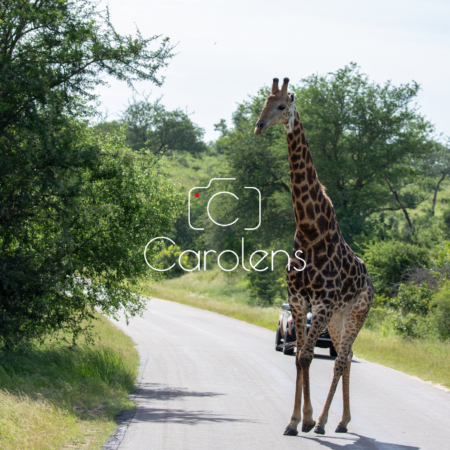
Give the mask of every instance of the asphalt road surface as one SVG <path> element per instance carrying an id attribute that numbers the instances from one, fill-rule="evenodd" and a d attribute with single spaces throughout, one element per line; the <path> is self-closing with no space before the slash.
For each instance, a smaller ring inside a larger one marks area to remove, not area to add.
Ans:
<path id="1" fill-rule="evenodd" d="M 294 358 L 274 351 L 274 332 L 214 313 L 159 299 L 151 299 L 143 317 L 132 319 L 127 327 L 123 321 L 118 324 L 137 344 L 137 348 L 143 361 L 140 388 L 135 399 L 138 403 L 137 410 L 119 446 L 120 450 L 206 450 L 317 449 L 450 450 L 450 394 L 414 378 L 391 369 L 356 358 L 352 362 L 350 391 L 352 420 L 347 434 L 334 434 L 342 413 L 342 390 L 339 384 L 330 412 L 325 436 L 301 433 L 296 437 L 282 436 L 291 416 L 294 399 L 295 365 Z M 332 378 L 334 359 L 327 356 L 328 350 L 316 349 L 316 355 L 311 366 L 311 397 L 316 421 L 323 406 Z"/>

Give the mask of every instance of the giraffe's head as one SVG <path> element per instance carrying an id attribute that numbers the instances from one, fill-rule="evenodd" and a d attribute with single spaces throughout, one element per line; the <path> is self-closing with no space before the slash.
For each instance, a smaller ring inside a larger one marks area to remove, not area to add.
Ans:
<path id="1" fill-rule="evenodd" d="M 289 80 L 288 78 L 284 78 L 281 91 L 278 86 L 279 80 L 274 78 L 271 92 L 268 96 L 254 130 L 255 135 L 259 135 L 265 132 L 266 129 L 272 126 L 280 123 L 289 124 L 292 117 L 294 117 L 294 95 L 287 91 Z"/>

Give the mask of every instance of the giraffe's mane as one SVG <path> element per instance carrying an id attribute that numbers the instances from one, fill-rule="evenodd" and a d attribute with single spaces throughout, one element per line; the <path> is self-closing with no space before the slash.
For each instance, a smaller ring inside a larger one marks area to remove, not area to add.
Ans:
<path id="1" fill-rule="evenodd" d="M 326 193 L 326 186 L 325 186 L 319 181 L 318 180 L 320 188 L 326 200 L 330 202 L 331 206 L 333 206 L 333 205 L 330 198 L 329 197 Z"/>

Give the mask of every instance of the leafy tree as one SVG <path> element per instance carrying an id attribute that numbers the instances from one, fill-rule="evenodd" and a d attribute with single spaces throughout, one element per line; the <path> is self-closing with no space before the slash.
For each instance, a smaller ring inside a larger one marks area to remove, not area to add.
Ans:
<path id="1" fill-rule="evenodd" d="M 406 212 L 399 189 L 406 181 L 410 182 L 421 173 L 414 166 L 414 162 L 429 151 L 429 133 L 432 128 L 412 103 L 419 90 L 419 85 L 414 82 L 396 87 L 388 81 L 382 86 L 372 82 L 358 70 L 356 64 L 352 64 L 325 76 L 313 75 L 303 80 L 301 86 L 293 91 L 297 94 L 299 109 L 313 153 L 319 176 L 328 189 L 342 227 L 347 234 L 358 232 L 362 223 L 358 224 L 358 219 L 363 219 L 374 212 L 401 208 Z"/>
<path id="2" fill-rule="evenodd" d="M 0 345 L 12 346 L 30 338 L 42 336 L 54 329 L 65 328 L 78 333 L 82 319 L 89 317 L 91 308 L 98 307 L 111 314 L 123 307 L 132 315 L 143 306 L 140 298 L 131 293 L 133 283 L 144 270 L 142 250 L 148 239 L 165 231 L 178 214 L 178 197 L 153 158 L 140 158 L 126 150 L 121 137 L 108 136 L 98 139 L 87 128 L 87 120 L 96 112 L 88 103 L 95 98 L 91 90 L 103 82 L 103 77 L 108 74 L 131 84 L 136 80 L 147 80 L 159 85 L 163 80 L 156 75 L 172 55 L 169 41 L 155 36 L 145 40 L 137 31 L 137 36 L 122 36 L 114 30 L 107 13 L 100 12 L 90 0 L 46 0 L 32 1 L 12 0 L 0 4 Z"/>
<path id="3" fill-rule="evenodd" d="M 432 178 L 433 182 L 432 186 L 433 190 L 432 207 L 431 212 L 434 217 L 435 211 L 437 195 L 441 187 L 441 184 L 446 177 L 450 177 L 450 149 L 449 147 L 450 139 L 447 139 L 447 145 L 437 142 L 432 142 L 432 151 L 428 154 L 427 154 L 425 159 L 421 161 L 421 168 L 427 176 Z"/>
<path id="4" fill-rule="evenodd" d="M 204 130 L 200 128 L 192 122 L 188 115 L 179 109 L 172 111 L 167 111 L 161 103 L 159 99 L 152 103 L 147 97 L 143 100 L 139 101 L 134 98 L 122 115 L 120 122 L 126 126 L 127 138 L 127 143 L 133 150 L 138 151 L 148 147 L 155 155 L 165 151 L 185 151 L 195 155 L 205 151 L 207 147 L 203 140 Z"/>

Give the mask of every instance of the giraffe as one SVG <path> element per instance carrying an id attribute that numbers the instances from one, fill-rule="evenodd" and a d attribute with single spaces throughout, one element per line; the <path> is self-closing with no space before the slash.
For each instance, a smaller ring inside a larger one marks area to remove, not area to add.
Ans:
<path id="1" fill-rule="evenodd" d="M 366 318 L 372 302 L 374 288 L 363 261 L 355 255 L 342 236 L 333 206 L 325 191 L 325 187 L 319 181 L 303 126 L 294 102 L 294 95 L 288 92 L 289 79 L 285 77 L 281 90 L 278 86 L 279 81 L 276 77 L 255 127 L 254 135 L 261 135 L 267 128 L 279 124 L 284 124 L 289 150 L 291 189 L 296 225 L 293 250 L 287 270 L 287 287 L 290 305 L 297 333 L 296 378 L 294 409 L 289 423 L 284 431 L 285 435 L 296 436 L 301 417 L 302 390 L 304 402 L 303 411 L 302 432 L 308 432 L 315 427 L 314 433 L 324 434 L 330 406 L 341 375 L 343 391 L 343 416 L 335 431 L 344 434 L 351 419 L 350 410 L 349 385 L 353 343 Z M 335 361 L 333 379 L 324 407 L 316 423 L 313 419 L 313 410 L 310 398 L 309 368 L 313 358 L 316 341 L 326 325 L 338 355 Z M 312 312 L 311 326 L 306 336 L 307 312 Z M 299 263 L 299 250 L 306 265 Z"/>

